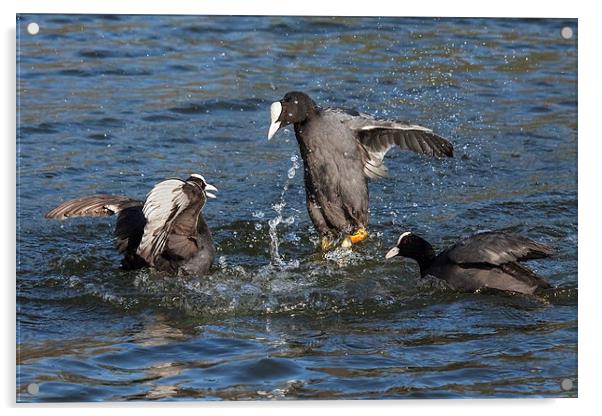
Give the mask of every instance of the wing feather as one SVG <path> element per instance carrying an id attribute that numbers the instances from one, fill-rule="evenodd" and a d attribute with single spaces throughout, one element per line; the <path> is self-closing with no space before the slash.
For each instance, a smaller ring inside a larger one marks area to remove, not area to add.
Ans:
<path id="1" fill-rule="evenodd" d="M 142 206 L 142 202 L 123 196 L 101 195 L 93 195 L 70 200 L 66 201 L 45 214 L 45 218 L 52 219 L 64 219 L 74 217 L 91 216 L 89 217 L 109 216 L 119 212 L 126 208 L 134 206 Z"/>
<path id="2" fill-rule="evenodd" d="M 160 257 L 177 261 L 187 259 L 195 255 L 198 249 L 197 240 L 197 224 L 200 212 L 204 204 L 205 199 L 203 191 L 198 185 L 178 179 L 169 179 L 156 185 L 150 192 L 144 205 L 143 212 L 147 222 L 144 231 L 137 253 L 150 264 L 155 265 L 156 260 Z"/>
<path id="3" fill-rule="evenodd" d="M 136 250 L 142 236 L 146 222 L 142 211 L 143 202 L 122 196 L 100 195 L 95 195 L 75 199 L 67 201 L 48 212 L 45 217 L 51 219 L 62 219 L 87 216 L 93 217 L 117 215 L 116 227 L 114 233 L 116 240 L 116 247 L 125 257 L 123 265 L 128 268 L 138 268 L 144 265 L 136 255 Z"/>
<path id="4" fill-rule="evenodd" d="M 140 245 L 138 246 L 137 253 L 150 264 L 154 265 L 155 260 L 164 250 L 171 226 L 174 220 L 187 206 L 189 202 L 185 193 L 181 191 L 186 182 L 182 180 L 174 178 L 163 181 L 157 184 L 149 193 L 143 208 L 143 213 L 146 219 L 146 223 Z"/>
<path id="5" fill-rule="evenodd" d="M 453 157 L 453 146 L 449 141 L 434 133 L 431 129 L 411 123 L 391 120 L 378 119 L 366 114 L 341 109 L 329 108 L 324 110 L 326 115 L 336 117 L 342 123 L 354 131 L 360 145 L 363 150 L 364 174 L 371 178 L 379 178 L 387 175 L 383 160 L 388 151 L 396 146 L 404 150 L 409 150 L 422 154 L 438 157 Z"/>
<path id="6" fill-rule="evenodd" d="M 518 235 L 498 232 L 486 232 L 477 234 L 462 240 L 448 250 L 447 254 L 449 259 L 457 264 L 478 263 L 484 263 L 498 266 L 504 264 L 514 262 L 547 257 L 553 254 L 554 250 L 548 246 Z"/>

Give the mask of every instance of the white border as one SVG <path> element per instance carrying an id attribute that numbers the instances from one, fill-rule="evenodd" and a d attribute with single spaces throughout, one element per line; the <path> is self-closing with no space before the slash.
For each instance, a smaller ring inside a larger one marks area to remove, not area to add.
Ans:
<path id="1" fill-rule="evenodd" d="M 2 141 L 4 162 L 1 194 L 4 198 L 2 221 L 3 245 L 0 251 L 6 272 L 4 276 L 4 304 L 2 308 L 6 319 L 1 343 L 3 363 L 2 403 L 10 413 L 64 415 L 81 413 L 83 408 L 93 414 L 105 414 L 109 409 L 126 408 L 131 414 L 162 415 L 169 408 L 189 414 L 204 412 L 231 414 L 241 412 L 251 415 L 325 413 L 340 410 L 352 414 L 362 414 L 374 407 L 379 413 L 396 414 L 402 412 L 435 413 L 449 415 L 496 415 L 524 411 L 549 415 L 588 414 L 594 407 L 600 383 L 600 357 L 602 353 L 599 324 L 601 291 L 598 254 L 602 247 L 599 241 L 602 204 L 599 197 L 601 187 L 600 136 L 597 122 L 600 117 L 600 39 L 600 15 L 592 2 L 582 3 L 562 1 L 531 2 L 511 0 L 496 2 L 453 0 L 449 1 L 423 1 L 402 2 L 374 0 L 366 1 L 322 1 L 306 0 L 294 2 L 274 1 L 220 1 L 160 0 L 131 1 L 119 0 L 87 0 L 78 2 L 61 0 L 24 0 L 11 3 L 2 2 L 3 41 L 2 112 L 4 135 Z M 281 402 L 209 403 L 205 402 L 169 403 L 80 404 L 66 405 L 15 405 L 15 191 L 15 13 L 58 13 L 208 14 L 261 14 L 414 16 L 556 17 L 579 18 L 579 293 L 579 399 L 521 400 L 451 400 L 299 402 Z"/>
<path id="2" fill-rule="evenodd" d="M 329 16 L 333 15 L 356 16 L 381 16 L 492 17 L 552 17 L 575 18 L 583 7 L 558 1 L 546 1 L 545 6 L 518 0 L 507 0 L 493 6 L 485 6 L 480 1 L 425 1 L 404 3 L 381 0 L 359 1 L 328 1 L 308 0 L 292 2 L 268 0 L 246 1 L 242 0 L 193 2 L 185 0 L 162 1 L 158 0 L 147 0 L 142 3 L 135 1 L 112 0 L 77 2 L 63 0 L 45 1 L 23 0 L 17 5 L 18 13 L 111 13 L 140 14 L 193 14 L 258 15 L 316 15 Z"/>

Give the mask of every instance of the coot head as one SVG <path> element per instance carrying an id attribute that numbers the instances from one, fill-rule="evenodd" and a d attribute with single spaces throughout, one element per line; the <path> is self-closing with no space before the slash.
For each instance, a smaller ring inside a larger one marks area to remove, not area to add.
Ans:
<path id="1" fill-rule="evenodd" d="M 207 183 L 207 182 L 203 176 L 199 174 L 191 174 L 187 181 L 188 182 L 197 186 L 203 191 L 205 196 L 209 198 L 216 198 L 216 195 L 213 193 L 219 190 L 213 185 Z"/>
<path id="2" fill-rule="evenodd" d="M 303 122 L 312 114 L 316 112 L 317 107 L 314 101 L 306 94 L 302 92 L 294 91 L 286 93 L 282 100 L 272 103 L 270 108 L 271 124 L 268 133 L 268 140 L 270 140 L 278 130 L 290 124 Z"/>
<path id="3" fill-rule="evenodd" d="M 400 256 L 418 260 L 434 257 L 434 252 L 432 246 L 425 240 L 421 237 L 411 232 L 405 232 L 400 235 L 396 246 L 390 249 L 385 256 L 386 260 L 393 257 Z"/>

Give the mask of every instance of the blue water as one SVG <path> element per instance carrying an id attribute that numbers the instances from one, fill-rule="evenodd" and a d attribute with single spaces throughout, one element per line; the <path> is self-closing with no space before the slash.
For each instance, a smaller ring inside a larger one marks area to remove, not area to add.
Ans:
<path id="1" fill-rule="evenodd" d="M 568 24 L 577 35 L 576 20 L 520 20 L 492 19 L 23 15 L 17 19 L 18 169 L 17 194 L 17 401 L 35 401 L 450 398 L 467 397 L 575 397 L 577 388 L 577 41 L 561 39 L 560 29 Z M 301 163 L 293 131 L 283 130 L 268 144 L 269 104 L 293 89 L 307 91 L 319 104 L 350 107 L 379 116 L 408 120 L 428 126 L 455 143 L 455 159 L 437 160 L 393 150 L 387 157 L 390 177 L 371 183 L 371 238 L 351 253 L 322 257 L 316 249 L 317 237 L 306 212 Z M 220 190 L 217 200 L 209 200 L 204 211 L 219 250 L 211 275 L 192 281 L 155 277 L 147 271 L 119 271 L 120 257 L 111 244 L 114 218 L 84 218 L 61 222 L 45 220 L 43 214 L 66 199 L 96 193 L 113 193 L 142 198 L 155 183 L 170 176 L 186 177 L 191 172 L 201 173 Z M 440 250 L 463 235 L 486 229 L 507 229 L 554 246 L 558 255 L 529 265 L 558 288 L 542 297 L 453 293 L 419 283 L 415 263 L 382 259 L 402 231 L 412 230 L 425 236 Z M 35 20 L 41 31 L 33 37 L 24 28 Z M 564 378 L 574 381 L 573 389 L 561 389 Z M 37 395 L 27 392 L 32 382 L 40 386 Z"/>

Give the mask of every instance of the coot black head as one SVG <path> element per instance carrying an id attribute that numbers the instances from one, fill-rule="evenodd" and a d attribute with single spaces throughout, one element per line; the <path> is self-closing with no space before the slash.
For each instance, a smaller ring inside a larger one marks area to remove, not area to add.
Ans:
<path id="1" fill-rule="evenodd" d="M 199 174 L 191 174 L 187 181 L 192 184 L 197 185 L 204 193 L 206 197 L 211 198 L 216 198 L 215 192 L 219 191 L 215 186 L 208 184 L 203 176 Z"/>
<path id="2" fill-rule="evenodd" d="M 272 138 L 275 133 L 281 128 L 293 123 L 300 123 L 306 120 L 309 116 L 317 111 L 317 106 L 313 100 L 306 94 L 302 92 L 295 91 L 286 93 L 282 100 L 272 103 L 270 108 L 271 118 L 271 123 L 268 134 L 268 140 Z"/>
<path id="3" fill-rule="evenodd" d="M 405 232 L 400 235 L 396 246 L 390 249 L 387 253 L 385 257 L 387 259 L 397 256 L 407 257 L 416 260 L 419 264 L 421 270 L 428 268 L 435 257 L 435 253 L 431 244 L 421 237 L 410 232 Z"/>

